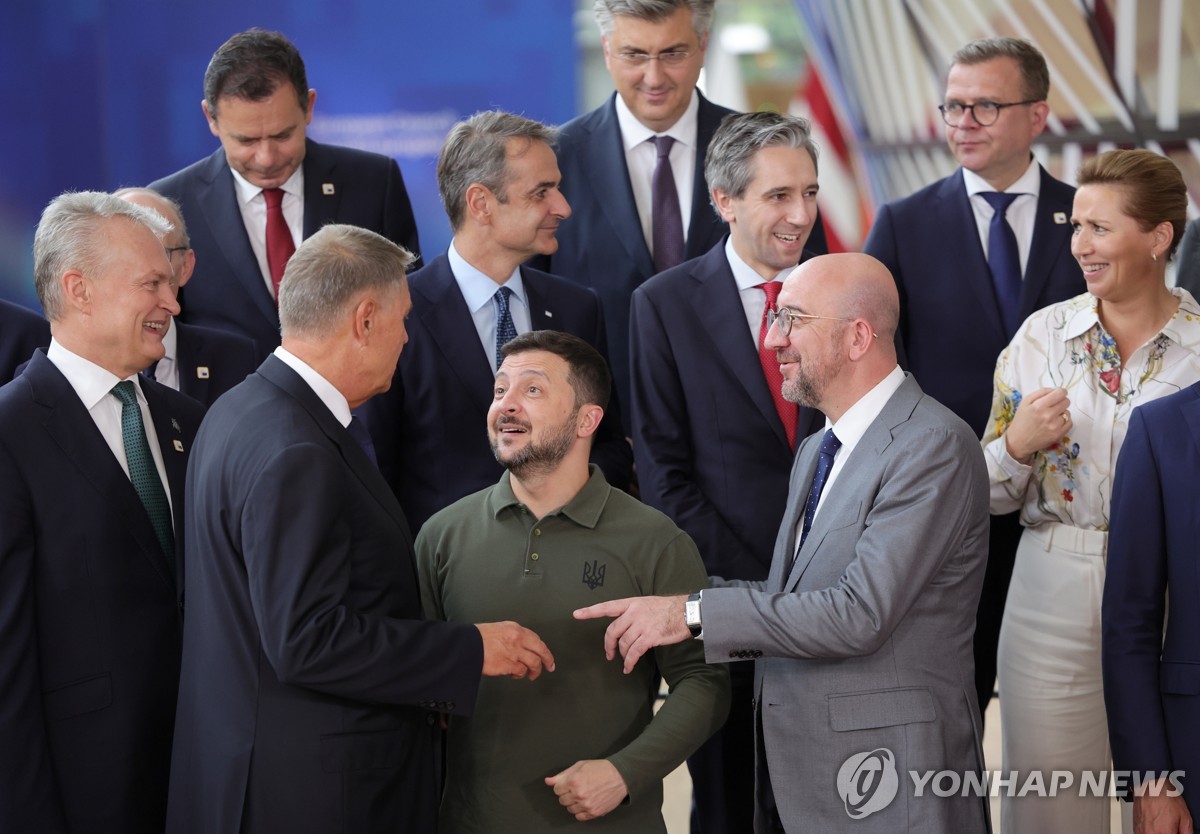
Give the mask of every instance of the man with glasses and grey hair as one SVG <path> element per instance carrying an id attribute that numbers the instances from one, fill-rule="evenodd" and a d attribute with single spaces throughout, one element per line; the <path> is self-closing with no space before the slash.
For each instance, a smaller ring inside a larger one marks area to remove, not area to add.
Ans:
<path id="1" fill-rule="evenodd" d="M 725 223 L 710 209 L 703 168 L 707 147 L 722 118 L 733 111 L 708 101 L 696 88 L 708 45 L 715 0 L 595 0 L 594 13 L 600 31 L 605 63 L 617 91 L 606 103 L 562 126 L 557 153 L 563 176 L 563 191 L 575 215 L 561 230 L 559 250 L 539 264 L 548 271 L 594 288 L 603 304 L 615 383 L 626 427 L 630 427 L 630 299 L 634 290 L 654 274 L 710 251 L 728 231 Z M 823 229 L 818 219 L 808 246 L 819 254 L 827 251 Z"/>
<path id="2" fill-rule="evenodd" d="M 817 219 L 817 151 L 805 119 L 763 112 L 727 116 L 711 140 L 705 163 L 708 194 L 718 215 L 728 224 L 729 234 L 705 254 L 653 277 L 633 293 L 631 313 L 633 440 L 642 499 L 669 516 L 695 540 L 709 574 L 732 580 L 762 581 L 768 576 L 775 536 L 784 511 L 793 454 L 799 442 L 821 425 L 818 411 L 783 400 L 779 363 L 762 342 L 783 278 L 811 253 L 805 248 Z M 739 663 L 731 668 L 732 706 L 725 726 L 687 761 L 694 785 L 694 820 L 703 833 L 751 831 L 753 812 L 752 665 Z"/>
<path id="3" fill-rule="evenodd" d="M 0 729 L 0 832 L 163 832 L 181 649 L 184 491 L 187 462 L 205 407 L 139 373 L 163 355 L 162 338 L 178 309 L 163 237 L 171 227 L 160 215 L 107 194 L 84 192 L 59 195 L 44 209 L 34 240 L 34 282 L 53 335 L 47 350 L 36 350 L 22 374 L 0 390 L 0 680 L 4 681 Z"/>
<path id="4" fill-rule="evenodd" d="M 962 167 L 952 175 L 880 209 L 863 250 L 887 265 L 900 289 L 901 317 L 897 343 L 902 359 L 930 395 L 943 402 L 982 437 L 989 414 L 996 359 L 1023 320 L 1033 311 L 1084 292 L 1083 272 L 1070 253 L 1073 188 L 1049 175 L 1032 156 L 1031 145 L 1047 126 L 1050 78 L 1044 56 L 1026 40 L 995 38 L 970 42 L 952 56 L 942 111 L 948 145 Z M 994 691 L 1000 622 L 1021 530 L 1017 513 L 993 517 L 988 568 L 975 631 L 976 689 L 982 715 Z"/>
<path id="5" fill-rule="evenodd" d="M 369 402 L 361 412 L 371 431 L 380 467 L 395 491 L 415 534 L 431 515 L 467 495 L 492 485 L 503 474 L 484 436 L 477 429 L 490 407 L 492 384 L 504 343 L 530 330 L 555 329 L 580 337 L 606 355 L 603 319 L 594 292 L 522 264 L 534 255 L 554 253 L 560 225 L 572 212 L 559 188 L 560 176 L 553 147 L 555 129 L 514 114 L 490 110 L 476 114 L 452 127 L 439 156 L 437 171 L 439 189 L 454 235 L 448 251 L 411 275 L 413 345 L 401 356 L 391 390 Z M 604 416 L 591 454 L 612 486 L 628 489 L 633 459 L 616 409 Z"/>

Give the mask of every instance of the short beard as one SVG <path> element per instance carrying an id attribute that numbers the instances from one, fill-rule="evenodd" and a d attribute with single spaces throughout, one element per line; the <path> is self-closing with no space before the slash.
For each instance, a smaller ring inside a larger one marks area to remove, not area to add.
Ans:
<path id="1" fill-rule="evenodd" d="M 796 367 L 794 378 L 790 380 L 785 379 L 781 387 L 783 399 L 801 406 L 818 409 L 830 382 L 839 374 L 844 366 L 844 361 L 833 362 L 823 368 L 810 363 L 811 372 L 806 370 L 803 360 L 797 355 L 794 360 Z"/>
<path id="2" fill-rule="evenodd" d="M 570 450 L 576 437 L 576 424 L 579 411 L 577 408 L 566 420 L 549 432 L 545 438 L 539 442 L 531 442 L 519 450 L 508 460 L 502 459 L 499 444 L 499 427 L 510 421 L 498 420 L 495 439 L 491 441 L 491 447 L 496 460 L 514 477 L 523 480 L 552 472 L 561 462 Z"/>

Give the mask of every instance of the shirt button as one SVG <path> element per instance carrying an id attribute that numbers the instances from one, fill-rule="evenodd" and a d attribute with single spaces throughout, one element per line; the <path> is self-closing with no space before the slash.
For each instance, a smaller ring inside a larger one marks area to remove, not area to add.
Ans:
<path id="1" fill-rule="evenodd" d="M 540 536 L 542 532 L 540 528 L 538 528 L 533 531 L 534 536 Z"/>
<path id="2" fill-rule="evenodd" d="M 540 558 L 538 553 L 532 553 L 530 558 L 532 559 L 530 560 L 536 561 Z"/>

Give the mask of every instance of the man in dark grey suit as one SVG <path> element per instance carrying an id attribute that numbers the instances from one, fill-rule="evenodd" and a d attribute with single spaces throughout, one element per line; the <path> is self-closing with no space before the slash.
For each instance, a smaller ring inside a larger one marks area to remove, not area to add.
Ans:
<path id="1" fill-rule="evenodd" d="M 0 386 L 12 379 L 17 369 L 29 361 L 35 349 L 48 346 L 50 339 L 50 327 L 45 318 L 22 306 L 0 299 Z"/>
<path id="2" fill-rule="evenodd" d="M 868 255 L 847 254 L 814 258 L 798 267 L 785 282 L 767 344 L 778 352 L 786 399 L 821 409 L 828 419 L 826 434 L 810 436 L 798 452 L 770 573 L 765 582 L 713 580 L 716 587 L 691 597 L 644 597 L 606 603 L 576 612 L 576 617 L 616 616 L 605 635 L 606 654 L 622 653 L 628 670 L 649 647 L 701 637 L 709 663 L 757 658 L 755 693 L 758 741 L 755 830 L 761 832 L 834 830 L 972 832 L 987 830 L 986 796 L 938 797 L 915 789 L 910 772 L 949 770 L 982 778 L 981 725 L 973 690 L 972 631 L 987 554 L 988 485 L 982 452 L 971 428 L 922 391 L 898 366 L 893 340 L 898 317 L 897 291 L 888 270 Z"/>

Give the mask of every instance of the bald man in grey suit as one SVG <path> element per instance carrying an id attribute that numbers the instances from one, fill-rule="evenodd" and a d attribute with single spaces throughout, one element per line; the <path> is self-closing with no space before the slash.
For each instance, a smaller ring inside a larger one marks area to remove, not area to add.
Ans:
<path id="1" fill-rule="evenodd" d="M 971 832 L 988 830 L 986 796 L 940 797 L 909 775 L 945 770 L 982 777 L 981 726 L 973 680 L 972 633 L 986 560 L 989 517 L 986 469 L 977 439 L 964 422 L 923 392 L 897 365 L 893 339 L 899 311 L 895 285 L 886 267 L 868 255 L 846 254 L 813 258 L 792 272 L 779 296 L 779 313 L 765 340 L 780 360 L 785 398 L 824 412 L 827 432 L 812 435 L 800 448 L 792 471 L 787 508 L 766 582 L 726 581 L 714 576 L 714 588 L 692 597 L 647 597 L 609 602 L 576 612 L 576 617 L 616 616 L 606 633 L 606 653 L 622 653 L 627 671 L 650 647 L 702 636 L 708 663 L 757 659 L 755 686 L 757 745 L 755 832 L 865 830 L 869 831 Z"/>

